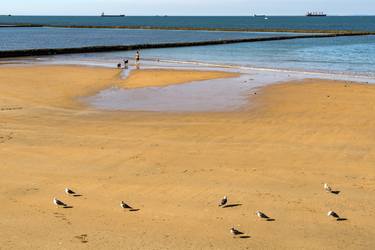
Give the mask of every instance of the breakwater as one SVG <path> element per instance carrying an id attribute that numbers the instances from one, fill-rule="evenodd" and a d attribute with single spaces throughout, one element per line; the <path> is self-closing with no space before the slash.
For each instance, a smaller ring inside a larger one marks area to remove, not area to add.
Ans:
<path id="1" fill-rule="evenodd" d="M 265 37 L 251 38 L 239 39 L 219 40 L 203 41 L 191 42 L 165 43 L 147 44 L 125 45 L 103 46 L 94 46 L 71 48 L 36 49 L 18 50 L 14 50 L 0 51 L 0 58 L 18 57 L 33 56 L 42 56 L 64 54 L 90 53 L 101 52 L 122 51 L 126 51 L 140 49 L 166 48 L 181 47 L 202 46 L 215 45 L 239 43 L 259 42 L 270 41 L 284 40 L 299 39 L 320 38 L 324 38 L 346 36 L 359 36 L 372 35 L 375 33 L 367 32 L 354 32 L 350 33 L 336 33 L 316 34 L 312 34 L 289 36 L 281 36 Z"/>

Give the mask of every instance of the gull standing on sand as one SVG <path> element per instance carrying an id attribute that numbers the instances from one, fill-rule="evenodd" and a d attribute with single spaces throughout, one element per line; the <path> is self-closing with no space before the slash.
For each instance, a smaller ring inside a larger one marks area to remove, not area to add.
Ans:
<path id="1" fill-rule="evenodd" d="M 65 203 L 61 201 L 56 198 L 53 198 L 53 202 L 56 206 L 61 207 L 67 207 L 67 203 L 66 205 Z"/>
<path id="2" fill-rule="evenodd" d="M 264 213 L 260 211 L 256 211 L 256 214 L 259 218 L 268 220 L 271 218 L 265 214 Z"/>
<path id="3" fill-rule="evenodd" d="M 332 192 L 332 188 L 326 183 L 324 183 L 324 190 L 327 192 L 331 193 Z"/>
<path id="4" fill-rule="evenodd" d="M 74 195 L 77 193 L 72 190 L 68 188 L 65 188 L 65 193 L 69 195 Z"/>
<path id="5" fill-rule="evenodd" d="M 120 206 L 121 208 L 126 209 L 132 209 L 132 207 L 127 204 L 123 201 L 121 201 Z"/>
<path id="6" fill-rule="evenodd" d="M 227 196 L 224 196 L 222 200 L 220 202 L 218 206 L 220 207 L 224 207 L 227 203 L 228 201 Z"/>
<path id="7" fill-rule="evenodd" d="M 327 214 L 327 216 L 330 216 L 338 220 L 342 219 L 341 218 L 337 213 L 333 211 L 329 211 Z"/>

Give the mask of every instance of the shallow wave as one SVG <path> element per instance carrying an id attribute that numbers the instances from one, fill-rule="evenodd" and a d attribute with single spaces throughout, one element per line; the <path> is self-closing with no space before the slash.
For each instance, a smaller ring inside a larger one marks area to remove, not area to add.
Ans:
<path id="1" fill-rule="evenodd" d="M 196 61 L 180 60 L 170 59 L 148 58 L 143 59 L 143 60 L 163 62 L 164 63 L 183 64 L 210 67 L 227 68 L 243 70 L 268 71 L 266 72 L 290 73 L 306 74 L 313 75 L 337 76 L 339 76 L 354 78 L 368 78 L 375 81 L 375 74 L 368 73 L 350 72 L 326 71 L 316 70 L 294 69 L 276 68 L 272 68 L 252 66 L 233 64 L 224 64 L 208 62 Z"/>

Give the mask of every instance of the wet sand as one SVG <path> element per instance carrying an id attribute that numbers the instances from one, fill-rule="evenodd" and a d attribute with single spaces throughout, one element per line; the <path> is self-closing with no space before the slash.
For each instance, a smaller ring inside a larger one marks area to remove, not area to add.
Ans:
<path id="1" fill-rule="evenodd" d="M 37 249 L 229 249 L 374 249 L 375 177 L 375 136 L 375 87 L 371 85 L 319 80 L 308 80 L 268 86 L 251 97 L 254 107 L 246 111 L 219 113 L 101 112 L 84 106 L 77 98 L 93 94 L 114 84 L 122 87 L 118 70 L 66 66 L 62 67 L 9 67 L 0 69 L 0 203 L 0 247 L 6 249 L 32 248 Z M 246 233 L 250 238 L 234 240 L 228 231 L 233 226 Z M 56 208 L 51 202 L 55 196 L 71 205 L 71 209 Z M 262 210 L 276 220 L 271 222 L 261 221 L 255 215 L 255 210 Z M 329 210 L 333 210 L 349 220 L 337 222 L 325 216 Z M 217 204 L 223 195 L 228 195 L 232 207 L 218 208 Z M 119 204 L 122 199 L 139 210 L 135 212 L 122 211 Z M 338 196 L 323 191 L 323 182 L 327 182 L 340 192 Z M 67 186 L 79 192 L 82 197 L 69 197 L 63 193 Z M 196 80 L 181 72 L 187 77 L 179 83 Z M 143 73 L 139 70 L 138 77 L 142 78 Z"/>
<path id="2" fill-rule="evenodd" d="M 151 87 L 161 87 L 171 85 L 182 84 L 188 82 L 197 81 L 201 81 L 213 79 L 219 79 L 235 77 L 240 75 L 236 73 L 229 73 L 218 71 L 200 71 L 184 70 L 152 69 L 145 69 L 143 70 L 136 70 L 131 72 L 128 78 L 125 79 L 119 86 L 128 89 L 140 88 Z"/>

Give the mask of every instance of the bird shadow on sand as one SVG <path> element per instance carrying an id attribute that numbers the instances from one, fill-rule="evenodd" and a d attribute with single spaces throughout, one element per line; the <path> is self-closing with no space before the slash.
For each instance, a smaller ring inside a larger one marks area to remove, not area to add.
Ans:
<path id="1" fill-rule="evenodd" d="M 347 221 L 349 219 L 345 218 L 340 218 L 336 219 L 336 221 Z"/>
<path id="2" fill-rule="evenodd" d="M 336 195 L 340 194 L 341 191 L 337 190 L 333 191 L 331 191 L 331 193 Z"/>
<path id="3" fill-rule="evenodd" d="M 237 230 L 236 233 L 236 235 L 232 237 L 234 238 L 247 239 L 252 237 L 248 235 L 243 232 Z"/>
<path id="4" fill-rule="evenodd" d="M 252 237 L 250 236 L 245 234 L 245 233 L 238 231 L 236 236 L 232 237 L 234 238 L 247 239 Z"/>
<path id="5" fill-rule="evenodd" d="M 241 204 L 237 203 L 239 204 L 229 204 L 222 207 L 225 208 L 231 208 L 241 206 L 243 205 Z"/>
<path id="6" fill-rule="evenodd" d="M 62 208 L 66 209 L 70 209 L 74 207 L 73 206 L 69 206 L 67 205 Z"/>
<path id="7" fill-rule="evenodd" d="M 251 238 L 251 236 L 245 235 L 238 237 L 241 239 L 247 239 Z"/>
<path id="8" fill-rule="evenodd" d="M 264 221 L 271 222 L 272 222 L 276 220 L 277 219 L 271 218 L 269 218 Z"/>
<path id="9" fill-rule="evenodd" d="M 75 194 L 71 196 L 76 197 L 80 197 L 84 195 L 79 194 Z"/>
<path id="10" fill-rule="evenodd" d="M 132 208 L 128 210 L 131 212 L 136 212 L 140 210 L 141 209 L 136 209 Z"/>

